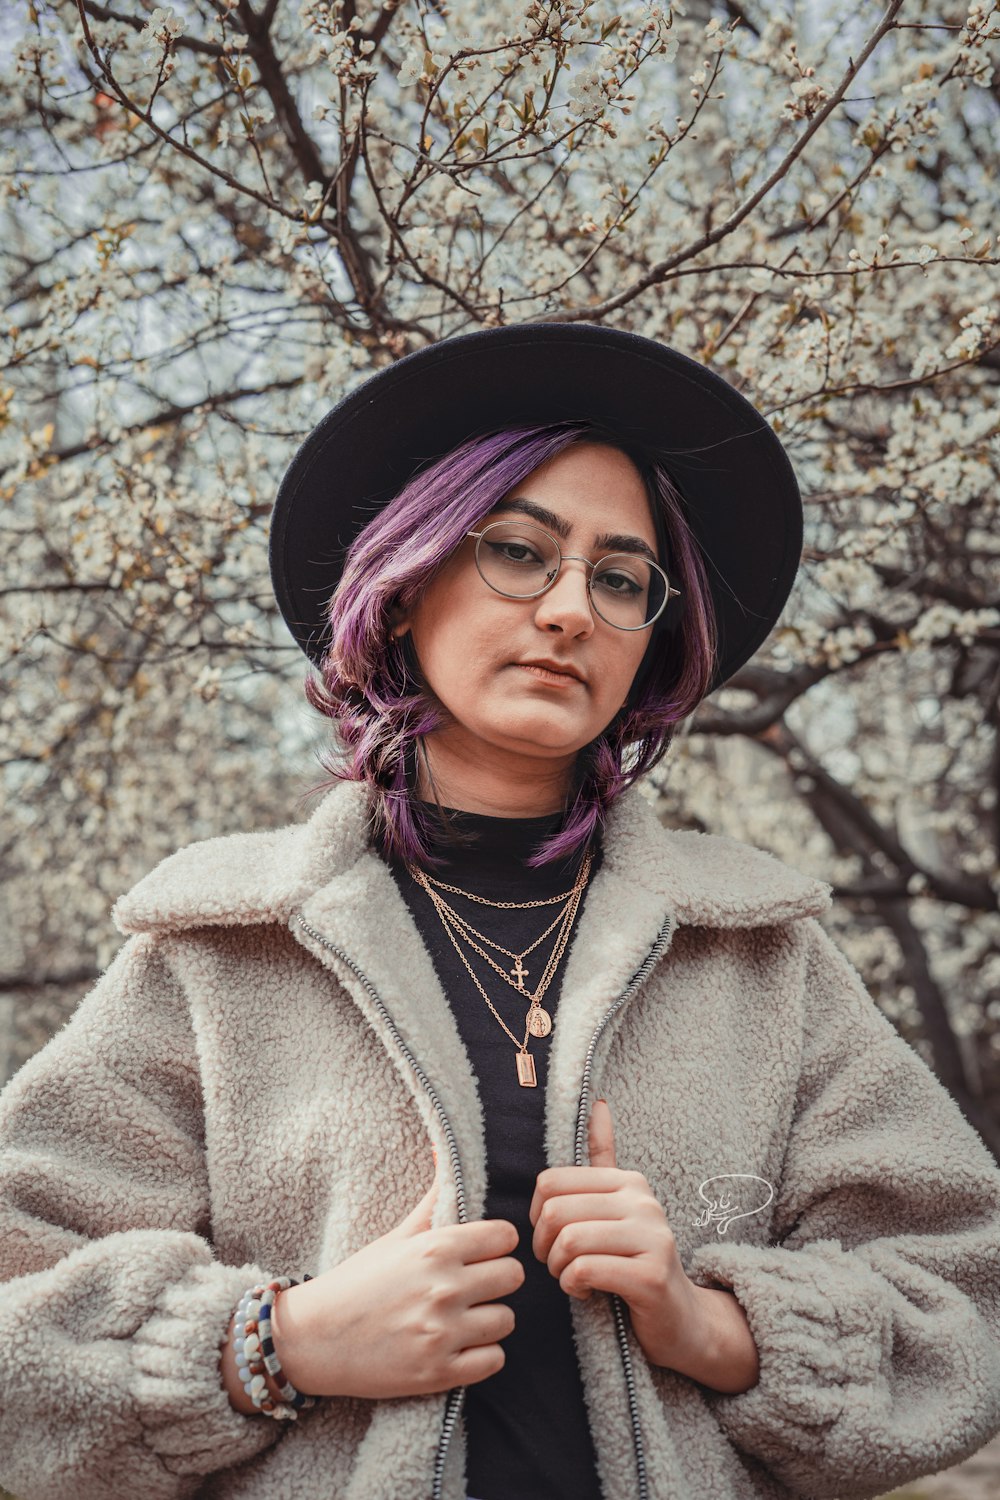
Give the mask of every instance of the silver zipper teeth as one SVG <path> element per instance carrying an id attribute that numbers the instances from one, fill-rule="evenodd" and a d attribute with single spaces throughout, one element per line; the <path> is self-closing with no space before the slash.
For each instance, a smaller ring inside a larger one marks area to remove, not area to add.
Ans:
<path id="1" fill-rule="evenodd" d="M 672 919 L 668 918 L 658 934 L 655 944 L 612 1007 L 607 1011 L 593 1034 L 586 1054 L 574 1149 L 574 1164 L 579 1166 L 583 1164 L 590 1109 L 590 1080 L 596 1046 L 606 1026 L 622 1007 L 635 993 L 662 955 L 671 931 Z M 623 1298 L 610 1293 L 616 1331 L 625 1380 L 634 1441 L 638 1484 L 638 1500 L 650 1500 L 643 1442 L 634 1375 L 628 1340 Z"/>
<path id="2" fill-rule="evenodd" d="M 297 915 L 296 921 L 309 935 L 344 962 L 361 983 L 377 1007 L 391 1034 L 430 1098 L 445 1134 L 455 1180 L 459 1223 L 467 1222 L 466 1200 L 459 1153 L 454 1133 L 437 1093 L 420 1064 L 403 1039 L 391 1015 L 369 978 L 346 953 L 331 943 Z M 441 1500 L 444 1467 L 450 1441 L 464 1400 L 465 1386 L 459 1386 L 450 1391 L 434 1466 L 432 1500 Z"/>
<path id="3" fill-rule="evenodd" d="M 430 1098 L 445 1134 L 455 1180 L 459 1223 L 468 1222 L 460 1157 L 453 1130 L 436 1091 L 420 1064 L 403 1039 L 392 1017 L 371 981 L 348 954 L 331 943 L 296 914 L 296 921 L 311 937 L 339 958 L 359 980 L 377 1007 L 391 1034 Z M 607 1024 L 633 995 L 662 954 L 672 925 L 669 919 L 658 935 L 653 948 L 614 1004 L 605 1014 L 592 1036 L 586 1055 L 574 1151 L 575 1165 L 582 1165 L 587 1125 L 591 1070 L 596 1046 Z M 615 1322 L 627 1390 L 635 1447 L 639 1489 L 638 1500 L 649 1500 L 644 1451 L 622 1298 L 612 1295 Z M 432 1500 L 441 1500 L 444 1467 L 450 1442 L 465 1396 L 465 1386 L 450 1390 L 434 1467 Z"/>

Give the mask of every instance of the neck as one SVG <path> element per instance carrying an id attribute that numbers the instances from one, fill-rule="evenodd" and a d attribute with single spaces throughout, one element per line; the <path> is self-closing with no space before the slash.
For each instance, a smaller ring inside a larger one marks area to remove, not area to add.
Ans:
<path id="1" fill-rule="evenodd" d="M 418 742 L 417 771 L 417 794 L 422 800 L 433 801 L 457 810 L 499 817 L 522 818 L 562 812 L 576 757 L 545 758 L 516 755 L 500 750 L 477 758 L 462 754 L 460 745 L 433 734 Z"/>

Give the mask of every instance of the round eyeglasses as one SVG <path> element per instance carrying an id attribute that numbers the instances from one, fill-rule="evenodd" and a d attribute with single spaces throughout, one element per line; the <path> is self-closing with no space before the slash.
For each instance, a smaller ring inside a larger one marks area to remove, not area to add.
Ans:
<path id="1" fill-rule="evenodd" d="M 563 554 L 555 537 L 542 527 L 529 523 L 502 521 L 489 524 L 482 531 L 466 533 L 476 541 L 475 560 L 480 575 L 491 588 L 505 597 L 525 599 L 538 597 L 553 585 L 567 556 Z M 609 624 L 620 630 L 646 630 L 661 615 L 671 597 L 679 596 L 681 591 L 671 586 L 664 569 L 641 554 L 621 553 L 607 554 L 595 563 L 584 557 L 571 557 L 584 563 L 590 571 L 587 592 L 595 612 Z"/>

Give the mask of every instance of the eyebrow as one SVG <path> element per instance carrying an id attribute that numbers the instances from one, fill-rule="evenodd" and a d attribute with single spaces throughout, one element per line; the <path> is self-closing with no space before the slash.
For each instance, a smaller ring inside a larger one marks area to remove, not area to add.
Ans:
<path id="1" fill-rule="evenodd" d="M 513 497 L 500 501 L 493 507 L 493 511 L 511 511 L 525 514 L 551 530 L 563 541 L 568 539 L 571 529 L 570 524 L 554 513 L 524 497 Z M 644 556 L 653 561 L 657 561 L 655 553 L 646 541 L 634 535 L 614 533 L 600 533 L 595 540 L 595 548 Z"/>

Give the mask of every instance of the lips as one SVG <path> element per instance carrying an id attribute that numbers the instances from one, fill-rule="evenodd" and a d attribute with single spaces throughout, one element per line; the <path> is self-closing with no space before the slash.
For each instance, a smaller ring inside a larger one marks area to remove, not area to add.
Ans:
<path id="1" fill-rule="evenodd" d="M 586 681 L 577 668 L 567 662 L 558 662 L 550 660 L 530 660 L 514 664 L 522 668 L 536 668 L 542 671 L 556 674 L 564 678 L 568 677 L 582 683 Z"/>

